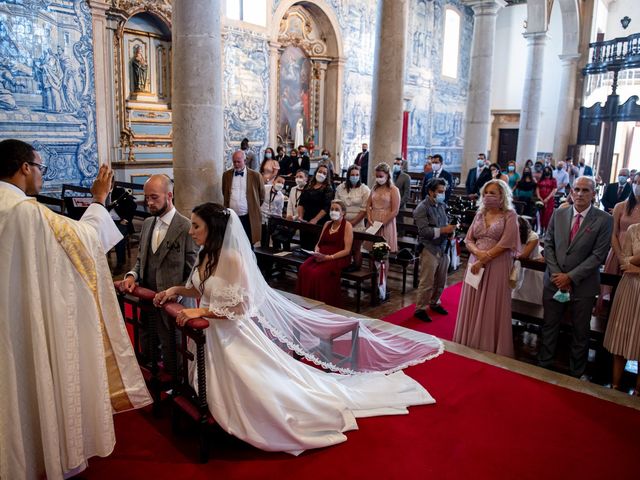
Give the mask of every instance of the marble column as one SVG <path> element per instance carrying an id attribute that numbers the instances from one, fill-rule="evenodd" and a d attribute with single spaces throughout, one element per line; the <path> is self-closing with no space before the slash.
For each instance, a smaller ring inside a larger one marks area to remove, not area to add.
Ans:
<path id="1" fill-rule="evenodd" d="M 278 72 L 279 61 L 281 45 L 277 42 L 269 41 L 269 69 L 270 73 L 269 90 L 269 145 L 275 146 L 278 145 L 277 139 L 278 129 L 278 91 L 279 87 L 278 82 L 279 77 Z M 288 150 L 286 153 L 288 156 Z"/>
<path id="2" fill-rule="evenodd" d="M 222 203 L 221 177 L 224 170 L 223 145 L 223 102 L 222 73 L 223 67 L 221 25 L 221 0 L 174 0 L 172 20 L 172 68 L 173 151 L 176 207 L 187 216 L 194 206 L 207 201 Z"/>
<path id="3" fill-rule="evenodd" d="M 521 171 L 527 159 L 531 159 L 535 162 L 537 155 L 537 147 L 540 118 L 540 108 L 542 91 L 543 73 L 544 49 L 548 37 L 547 32 L 523 33 L 527 43 L 527 62 L 523 92 L 516 158 L 517 170 Z"/>
<path id="4" fill-rule="evenodd" d="M 408 8 L 408 0 L 379 0 L 376 24 L 376 41 L 374 57 L 374 66 L 372 104 L 372 117 L 370 147 L 368 185 L 373 184 L 375 166 L 383 162 L 392 164 L 395 157 L 401 153 L 401 148 L 403 116 L 403 94 L 406 39 Z"/>
<path id="5" fill-rule="evenodd" d="M 94 73 L 96 96 L 96 135 L 99 164 L 110 163 L 115 160 L 114 150 L 109 148 L 114 142 L 109 120 L 113 118 L 113 111 L 111 107 L 114 102 L 111 83 L 109 79 L 107 68 L 113 63 L 110 50 L 111 44 L 109 31 L 107 25 L 106 12 L 111 6 L 103 0 L 90 0 L 89 5 L 91 12 L 93 33 Z"/>
<path id="6" fill-rule="evenodd" d="M 566 157 L 568 147 L 572 142 L 571 136 L 573 129 L 573 124 L 577 75 L 577 65 L 580 58 L 580 54 L 564 54 L 559 56 L 561 64 L 560 94 L 557 113 L 557 121 L 554 139 L 553 156 L 557 161 L 562 160 Z"/>
<path id="7" fill-rule="evenodd" d="M 466 177 L 468 171 L 476 166 L 477 153 L 488 153 L 491 123 L 491 97 L 492 73 L 497 12 L 507 4 L 502 0 L 468 0 L 462 2 L 474 10 L 474 27 L 470 69 L 470 82 L 465 119 L 462 176 Z"/>

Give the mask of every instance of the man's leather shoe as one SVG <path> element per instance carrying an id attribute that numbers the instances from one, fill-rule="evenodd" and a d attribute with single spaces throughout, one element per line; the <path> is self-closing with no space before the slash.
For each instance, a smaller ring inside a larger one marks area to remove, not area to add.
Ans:
<path id="1" fill-rule="evenodd" d="M 431 310 L 439 314 L 444 315 L 448 315 L 448 311 L 438 304 L 439 305 L 434 305 L 429 307 Z"/>
<path id="2" fill-rule="evenodd" d="M 426 322 L 431 322 L 432 320 L 429 316 L 427 312 L 425 310 L 419 309 L 421 310 L 416 310 L 413 315 L 414 317 Z"/>

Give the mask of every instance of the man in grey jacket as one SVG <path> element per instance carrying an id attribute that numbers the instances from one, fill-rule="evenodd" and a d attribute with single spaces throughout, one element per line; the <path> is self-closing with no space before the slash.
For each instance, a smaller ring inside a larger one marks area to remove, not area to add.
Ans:
<path id="1" fill-rule="evenodd" d="M 411 188 L 411 178 L 404 170 L 404 165 L 405 163 L 401 157 L 396 157 L 393 166 L 393 184 L 399 189 L 401 198 L 400 203 L 400 209 L 405 208 L 407 202 L 410 198 Z"/>
<path id="2" fill-rule="evenodd" d="M 455 225 L 450 225 L 446 212 L 445 201 L 446 181 L 441 178 L 431 178 L 425 186 L 426 197 L 416 208 L 413 213 L 414 221 L 418 229 L 418 237 L 422 250 L 420 254 L 420 280 L 417 293 L 415 317 L 427 322 L 432 321 L 426 310 L 428 305 L 431 311 L 444 315 L 449 314 L 438 302 L 446 284 L 449 257 L 446 253 L 446 248 L 449 236 L 455 232 Z"/>
<path id="3" fill-rule="evenodd" d="M 610 247 L 612 228 L 612 216 L 591 205 L 595 195 L 595 183 L 592 178 L 583 176 L 576 179 L 572 193 L 573 207 L 556 209 L 550 221 L 544 241 L 544 254 L 547 267 L 544 279 L 543 301 L 544 311 L 544 324 L 542 330 L 542 344 L 538 358 L 540 366 L 548 367 L 553 364 L 561 320 L 569 308 L 572 324 L 572 341 L 570 359 L 570 375 L 581 378 L 587 365 L 591 312 L 600 288 L 599 268 L 604 262 Z"/>

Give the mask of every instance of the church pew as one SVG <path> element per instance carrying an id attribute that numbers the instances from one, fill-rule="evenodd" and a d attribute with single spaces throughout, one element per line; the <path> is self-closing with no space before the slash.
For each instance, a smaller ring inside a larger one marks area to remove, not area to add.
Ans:
<path id="1" fill-rule="evenodd" d="M 265 278 L 269 278 L 271 268 L 274 263 L 293 267 L 297 270 L 307 257 L 271 247 L 254 247 L 254 252 L 262 265 Z M 371 305 L 377 304 L 377 271 L 362 268 L 354 272 L 348 272 L 342 271 L 341 278 L 354 284 L 356 289 L 356 311 L 359 312 L 361 303 L 362 287 L 365 282 L 369 282 L 371 287 Z M 278 226 L 294 231 L 303 231 L 315 233 L 319 237 L 322 229 L 322 225 L 316 225 L 305 222 L 300 222 L 290 221 L 283 218 L 273 216 L 269 218 L 269 231 L 271 236 Z M 354 232 L 354 240 L 358 240 L 372 242 L 381 242 L 385 241 L 383 237 L 362 232 Z"/>

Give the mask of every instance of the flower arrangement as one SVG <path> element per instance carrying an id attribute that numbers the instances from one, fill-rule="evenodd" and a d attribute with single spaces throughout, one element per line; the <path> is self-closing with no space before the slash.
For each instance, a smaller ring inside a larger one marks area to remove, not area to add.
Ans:
<path id="1" fill-rule="evenodd" d="M 380 261 L 384 260 L 390 251 L 390 246 L 385 242 L 377 242 L 372 245 L 371 253 L 373 257 L 376 261 Z"/>
<path id="2" fill-rule="evenodd" d="M 535 206 L 536 210 L 542 210 L 544 208 L 544 204 L 541 200 L 537 200 L 535 203 Z"/>

